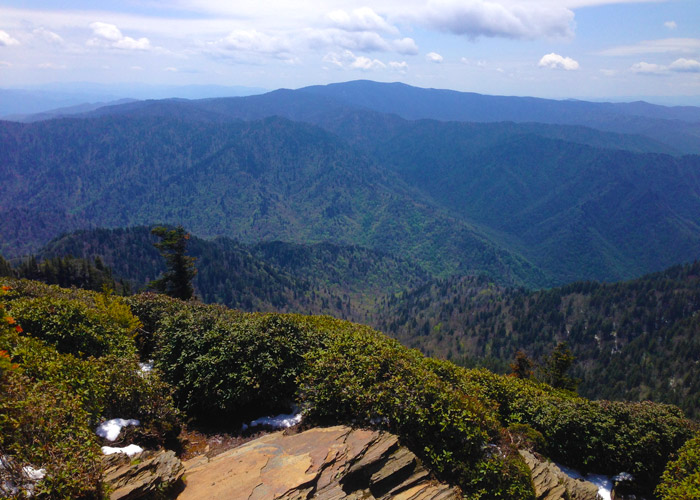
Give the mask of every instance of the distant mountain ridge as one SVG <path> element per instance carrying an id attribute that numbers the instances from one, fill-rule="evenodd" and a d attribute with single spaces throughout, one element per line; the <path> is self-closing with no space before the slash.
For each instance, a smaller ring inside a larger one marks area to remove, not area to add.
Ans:
<path id="1" fill-rule="evenodd" d="M 439 121 L 541 123 L 557 125 L 578 125 L 613 133 L 641 135 L 660 143 L 680 154 L 700 154 L 700 107 L 666 107 L 643 102 L 627 103 L 601 103 L 572 100 L 556 100 L 527 97 L 496 96 L 447 90 L 419 88 L 400 83 L 383 83 L 360 80 L 342 83 L 307 87 L 296 90 L 282 89 L 259 95 L 229 98 L 216 98 L 181 102 L 181 113 L 211 113 L 210 119 L 259 119 L 277 115 L 293 120 L 321 124 L 331 116 L 337 116 L 352 110 L 372 111 L 384 114 L 393 114 L 408 120 L 431 119 Z M 97 114 L 147 114 L 168 113 L 158 103 L 149 102 L 125 107 L 111 107 L 98 110 Z"/>

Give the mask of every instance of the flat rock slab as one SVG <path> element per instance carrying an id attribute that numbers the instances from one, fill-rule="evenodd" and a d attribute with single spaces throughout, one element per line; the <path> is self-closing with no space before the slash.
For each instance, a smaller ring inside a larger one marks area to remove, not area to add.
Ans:
<path id="1" fill-rule="evenodd" d="M 185 487 L 178 500 L 220 499 L 245 500 L 357 499 L 444 500 L 461 498 L 459 489 L 435 481 L 413 453 L 400 445 L 396 436 L 378 431 L 353 429 L 343 426 L 316 428 L 296 434 L 287 435 L 282 431 L 267 435 L 211 458 L 197 457 L 185 463 Z"/>

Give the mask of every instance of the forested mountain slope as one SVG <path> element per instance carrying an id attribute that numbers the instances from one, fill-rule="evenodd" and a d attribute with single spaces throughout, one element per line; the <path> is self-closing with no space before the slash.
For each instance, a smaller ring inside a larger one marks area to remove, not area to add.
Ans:
<path id="1" fill-rule="evenodd" d="M 0 187 L 2 210 L 0 221 L 4 252 L 8 255 L 26 253 L 61 232 L 91 226 L 115 227 L 154 223 L 181 223 L 195 234 L 206 237 L 231 236 L 246 242 L 275 239 L 297 242 L 331 241 L 344 244 L 355 244 L 392 253 L 402 253 L 436 273 L 487 272 L 509 283 L 543 283 L 543 274 L 518 255 L 496 245 L 466 221 L 454 218 L 429 202 L 367 156 L 320 128 L 276 118 L 256 122 L 210 123 L 158 119 L 105 117 L 86 120 L 59 120 L 27 125 L 4 123 L 0 129 L 1 139 L 8 147 L 0 151 L 0 168 L 6 181 Z"/>
<path id="2" fill-rule="evenodd" d="M 574 375 L 580 378 L 579 392 L 589 397 L 634 400 L 652 399 L 679 405 L 691 415 L 700 416 L 700 368 L 697 362 L 700 351 L 700 261 L 627 282 L 615 283 L 578 282 L 558 288 L 533 292 L 500 287 L 483 278 L 457 278 L 432 282 L 407 293 L 391 297 L 379 305 L 378 316 L 371 322 L 375 327 L 426 353 L 469 364 L 482 364 L 507 372 L 516 351 L 522 349 L 533 359 L 540 360 L 560 341 L 568 342 L 576 358 Z"/>
<path id="3" fill-rule="evenodd" d="M 409 261 L 387 254 L 355 246 L 342 246 L 329 243 L 299 244 L 280 242 L 268 242 L 246 245 L 224 237 L 208 240 L 192 236 L 188 241 L 188 255 L 194 256 L 197 272 L 194 281 L 196 295 L 205 303 L 216 303 L 247 311 L 267 311 L 329 314 L 358 321 L 365 319 L 377 299 L 387 293 L 396 293 L 407 287 L 416 287 L 429 279 L 429 274 Z M 64 235 L 50 242 L 36 254 L 39 260 L 68 255 L 92 260 L 98 257 L 116 276 L 129 282 L 133 291 L 138 291 L 165 271 L 164 261 L 153 244 L 157 239 L 146 226 L 123 229 L 104 229 L 84 230 Z"/>

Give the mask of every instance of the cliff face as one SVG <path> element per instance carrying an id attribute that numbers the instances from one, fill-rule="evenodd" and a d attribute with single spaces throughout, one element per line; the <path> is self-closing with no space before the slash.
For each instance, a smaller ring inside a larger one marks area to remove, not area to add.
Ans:
<path id="1" fill-rule="evenodd" d="M 461 498 L 458 489 L 435 481 L 413 453 L 400 445 L 396 436 L 378 431 L 353 429 L 341 426 L 317 428 L 286 436 L 284 432 L 273 433 L 211 458 L 200 456 L 185 463 L 186 485 L 178 500 L 194 500 L 214 498 L 230 498 L 254 500 L 273 499 L 314 499 L 319 500 L 344 499 L 378 499 L 444 500 Z"/>

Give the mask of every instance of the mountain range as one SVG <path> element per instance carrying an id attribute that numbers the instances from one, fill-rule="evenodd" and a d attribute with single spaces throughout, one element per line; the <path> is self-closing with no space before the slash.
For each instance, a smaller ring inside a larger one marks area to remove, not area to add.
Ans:
<path id="1" fill-rule="evenodd" d="M 498 97 L 361 81 L 244 97 L 196 100 L 140 101 L 105 107 L 72 117 L 28 123 L 0 122 L 0 173 L 5 180 L 0 188 L 1 251 L 8 257 L 32 252 L 63 232 L 92 227 L 120 227 L 159 223 L 182 223 L 195 234 L 207 238 L 226 236 L 248 243 L 274 240 L 355 245 L 405 257 L 434 275 L 486 274 L 501 283 L 542 287 L 584 279 L 625 280 L 700 256 L 700 157 L 696 156 L 700 111 L 696 108 L 668 108 L 640 103 L 614 104 Z"/>

